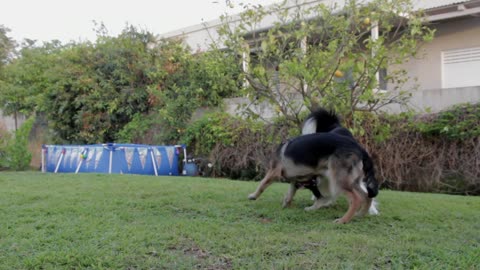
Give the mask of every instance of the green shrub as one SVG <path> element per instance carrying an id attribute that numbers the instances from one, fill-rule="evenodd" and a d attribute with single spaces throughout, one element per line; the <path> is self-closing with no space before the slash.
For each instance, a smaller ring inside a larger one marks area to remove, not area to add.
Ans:
<path id="1" fill-rule="evenodd" d="M 369 114 L 356 115 L 355 119 L 362 122 L 356 123 L 363 129 L 352 129 L 355 137 L 367 150 L 375 160 L 378 179 L 383 182 L 383 187 L 399 190 L 461 194 L 480 194 L 480 169 L 477 164 L 480 146 L 478 138 L 479 122 L 479 105 L 474 105 L 455 106 L 452 110 L 426 116 L 421 116 L 410 113 L 377 116 Z M 290 126 L 284 118 L 277 118 L 272 124 L 230 116 L 225 113 L 212 113 L 207 115 L 187 126 L 181 140 L 195 156 L 208 158 L 213 165 L 210 176 L 216 176 L 247 180 L 257 180 L 261 178 L 273 152 L 279 143 L 286 139 L 301 134 L 297 127 Z M 444 127 L 448 125 L 448 133 Z M 343 124 L 348 127 L 349 122 Z"/>
<path id="2" fill-rule="evenodd" d="M 280 142 L 289 136 L 288 134 L 292 129 L 281 120 L 272 124 L 268 124 L 260 121 L 248 119 L 243 119 L 239 117 L 234 117 L 226 113 L 217 112 L 215 113 L 207 114 L 198 120 L 188 126 L 182 136 L 181 142 L 187 145 L 189 151 L 197 157 L 208 158 L 213 165 L 210 170 L 209 176 L 215 176 L 228 177 L 233 179 L 254 180 L 261 177 L 273 151 Z"/>
<path id="3" fill-rule="evenodd" d="M 368 122 L 362 123 L 366 133 L 356 137 L 374 157 L 379 179 L 384 182 L 383 186 L 398 190 L 476 195 L 480 194 L 480 170 L 478 166 L 480 143 L 480 104 L 472 105 L 458 105 L 439 113 L 426 115 L 415 115 L 408 113 L 397 115 L 384 115 L 376 122 Z M 382 137 L 377 135 L 384 131 L 388 131 Z"/>
<path id="4" fill-rule="evenodd" d="M 477 137 L 480 136 L 480 104 L 462 104 L 452 107 L 452 108 L 430 116 L 431 117 L 426 117 L 416 125 L 418 129 L 421 133 L 431 137 L 439 136 L 440 137 L 445 137 L 449 139 L 460 140 Z"/>
<path id="5" fill-rule="evenodd" d="M 138 113 L 133 116 L 132 120 L 123 127 L 116 135 L 117 139 L 116 141 L 122 143 L 147 143 L 145 136 L 153 127 L 155 123 L 155 117 L 151 115 L 146 115 Z"/>
<path id="6" fill-rule="evenodd" d="M 32 158 L 32 154 L 28 150 L 29 135 L 32 128 L 34 122 L 34 118 L 30 118 L 16 131 L 14 136 L 7 136 L 0 138 L 0 169 L 5 169 L 17 171 L 24 170 L 28 169 Z"/>
<path id="7" fill-rule="evenodd" d="M 235 138 L 235 134 L 233 125 L 233 121 L 240 122 L 241 120 L 231 116 L 226 113 L 218 112 L 207 114 L 187 127 L 181 138 L 181 143 L 186 144 L 195 155 L 208 155 L 213 149 L 215 145 L 219 144 L 227 146 L 227 145 L 231 145 Z"/>
<path id="8" fill-rule="evenodd" d="M 9 143 L 12 139 L 12 134 L 2 127 L 0 125 L 0 170 L 2 170 L 6 169 L 5 161 L 7 156 L 7 151 Z"/>

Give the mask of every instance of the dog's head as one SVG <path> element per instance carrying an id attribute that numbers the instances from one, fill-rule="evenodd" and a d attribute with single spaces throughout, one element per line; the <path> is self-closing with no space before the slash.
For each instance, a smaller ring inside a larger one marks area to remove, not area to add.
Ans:
<path id="1" fill-rule="evenodd" d="M 375 197 L 378 195 L 379 187 L 379 183 L 375 176 L 375 171 L 373 161 L 370 156 L 366 151 L 363 151 L 364 176 L 364 177 L 363 181 L 366 186 L 368 197 L 371 198 Z"/>
<path id="2" fill-rule="evenodd" d="M 376 179 L 374 175 L 368 175 L 365 179 L 368 196 L 370 198 L 376 197 L 378 195 L 379 187 L 378 181 Z"/>

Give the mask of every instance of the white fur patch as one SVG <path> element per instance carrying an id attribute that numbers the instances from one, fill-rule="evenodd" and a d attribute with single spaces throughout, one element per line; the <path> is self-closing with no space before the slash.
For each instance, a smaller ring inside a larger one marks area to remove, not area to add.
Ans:
<path id="1" fill-rule="evenodd" d="M 372 203 L 368 211 L 369 213 L 369 215 L 378 215 L 380 214 L 378 208 L 377 209 L 379 202 L 374 199 L 373 198 Z"/>
<path id="2" fill-rule="evenodd" d="M 364 182 L 362 182 L 364 181 L 360 182 L 360 187 L 362 190 L 363 191 L 366 193 L 368 193 L 368 191 Z"/>
<path id="3" fill-rule="evenodd" d="M 316 133 L 317 124 L 315 119 L 313 118 L 309 118 L 305 123 L 302 129 L 302 135 L 311 134 Z"/>

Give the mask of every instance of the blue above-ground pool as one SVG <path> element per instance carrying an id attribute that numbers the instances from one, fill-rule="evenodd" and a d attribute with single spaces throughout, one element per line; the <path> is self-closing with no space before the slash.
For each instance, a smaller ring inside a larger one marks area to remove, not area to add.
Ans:
<path id="1" fill-rule="evenodd" d="M 161 175 L 179 175 L 179 157 L 182 152 L 186 157 L 186 149 L 184 145 L 166 146 L 158 146 L 135 144 L 96 144 L 92 145 L 42 145 L 42 172 L 67 173 L 105 173 L 128 174 Z"/>

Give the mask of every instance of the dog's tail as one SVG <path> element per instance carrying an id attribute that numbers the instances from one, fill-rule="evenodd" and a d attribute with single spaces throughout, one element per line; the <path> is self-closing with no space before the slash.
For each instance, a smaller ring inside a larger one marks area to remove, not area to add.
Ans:
<path id="1" fill-rule="evenodd" d="M 369 199 L 377 196 L 379 191 L 379 184 L 375 176 L 375 172 L 373 162 L 370 156 L 365 152 L 363 155 L 363 168 L 365 175 L 364 182 L 365 182 L 368 195 Z"/>
<path id="2" fill-rule="evenodd" d="M 302 128 L 302 135 L 315 133 L 322 132 L 329 132 L 340 125 L 339 119 L 335 112 L 326 110 L 321 108 L 309 114 L 309 116 L 306 119 Z"/>

